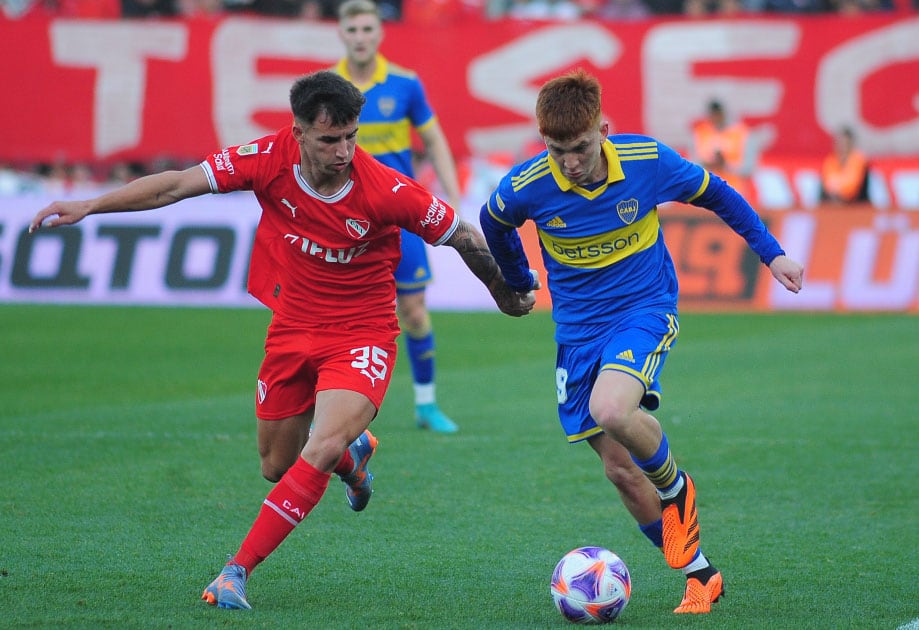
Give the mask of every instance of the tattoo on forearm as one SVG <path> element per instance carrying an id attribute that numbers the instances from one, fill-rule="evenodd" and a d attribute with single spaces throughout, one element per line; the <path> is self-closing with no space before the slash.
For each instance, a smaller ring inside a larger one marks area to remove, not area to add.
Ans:
<path id="1" fill-rule="evenodd" d="M 457 250 L 470 270 L 490 289 L 494 289 L 494 283 L 501 278 L 501 272 L 488 248 L 483 236 L 465 221 L 461 221 L 456 231 L 448 243 Z"/>

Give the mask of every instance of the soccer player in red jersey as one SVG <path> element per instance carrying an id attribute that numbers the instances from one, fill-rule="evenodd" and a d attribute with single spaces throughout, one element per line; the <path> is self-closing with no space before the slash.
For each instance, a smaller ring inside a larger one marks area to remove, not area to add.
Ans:
<path id="1" fill-rule="evenodd" d="M 55 202 L 35 214 L 29 230 L 73 224 L 91 214 L 155 209 L 201 194 L 253 190 L 262 210 L 251 257 L 248 291 L 273 311 L 257 382 L 256 405 L 258 446 L 263 477 L 277 483 L 264 500 L 259 514 L 238 550 L 201 597 L 222 608 L 249 608 L 245 585 L 254 568 L 275 549 L 320 500 L 334 471 L 345 483 L 348 502 L 356 512 L 365 508 L 373 490 L 367 464 L 378 442 L 368 429 L 382 402 L 394 367 L 399 329 L 394 307 L 395 285 L 393 273 L 400 256 L 400 227 L 411 231 L 432 245 L 450 245 L 486 286 L 503 312 L 517 317 L 528 313 L 536 302 L 531 292 L 516 292 L 508 287 L 480 232 L 447 205 L 412 180 L 382 164 L 356 146 L 359 115 L 366 99 L 356 87 L 332 71 L 321 71 L 297 79 L 289 94 L 294 123 L 274 134 L 212 154 L 200 164 L 183 171 L 168 171 L 144 177 L 92 200 Z"/>

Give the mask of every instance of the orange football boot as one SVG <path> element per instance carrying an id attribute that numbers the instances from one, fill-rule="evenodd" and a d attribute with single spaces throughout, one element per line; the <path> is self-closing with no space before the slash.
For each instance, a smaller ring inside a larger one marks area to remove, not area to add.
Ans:
<path id="1" fill-rule="evenodd" d="M 694 484 L 690 476 L 683 471 L 684 485 L 675 498 L 666 500 L 662 503 L 663 543 L 663 551 L 665 559 L 670 567 L 677 569 L 683 568 L 691 562 L 699 548 L 700 536 L 700 530 L 696 508 L 696 494 Z"/>
<path id="2" fill-rule="evenodd" d="M 703 585 L 698 578 L 688 578 L 684 597 L 681 603 L 673 612 L 679 614 L 705 614 L 710 612 L 712 604 L 716 602 L 724 595 L 724 591 L 722 574 L 718 571 Z"/>

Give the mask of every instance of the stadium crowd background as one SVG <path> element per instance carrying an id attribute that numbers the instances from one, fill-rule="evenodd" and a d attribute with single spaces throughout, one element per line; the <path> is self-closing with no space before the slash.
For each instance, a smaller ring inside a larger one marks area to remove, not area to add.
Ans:
<path id="1" fill-rule="evenodd" d="M 839 15 L 840 20 L 868 13 L 892 14 L 910 16 L 919 12 L 919 0 L 379 0 L 385 20 L 443 25 L 468 19 L 483 20 L 560 21 L 592 19 L 610 22 L 638 21 L 660 17 L 701 20 L 738 16 L 764 16 L 812 14 Z M 333 21 L 339 0 L 0 0 L 0 17 L 10 20 L 28 20 L 34 16 L 95 19 L 220 19 L 231 15 Z M 162 156 L 148 161 L 75 163 L 62 154 L 61 158 L 50 162 L 0 163 L 0 195 L 9 196 L 32 192 L 56 195 L 95 191 L 104 186 L 116 186 L 149 172 L 190 166 L 193 162 L 177 160 L 174 156 Z M 464 185 L 464 196 L 478 194 L 494 183 L 489 176 L 491 155 L 461 159 L 459 166 Z M 497 171 L 505 170 L 508 159 L 519 160 L 542 147 L 534 145 L 520 148 L 519 154 L 495 156 Z M 419 154 L 419 179 L 436 190 L 436 179 Z M 813 159 L 813 172 L 820 173 L 821 160 Z M 867 155 L 868 161 L 884 157 Z"/>
<path id="2" fill-rule="evenodd" d="M 857 14 L 874 11 L 915 10 L 919 7 L 919 0 L 379 0 L 384 20 L 412 19 L 435 13 L 450 16 L 465 14 L 490 18 L 543 19 L 570 19 L 591 18 L 617 20 L 640 19 L 654 15 L 669 15 L 682 14 L 690 17 L 760 13 L 824 13 Z M 0 6 L 7 17 L 19 19 L 31 14 L 91 18 L 198 17 L 241 13 L 280 17 L 299 17 L 313 19 L 334 19 L 339 0 L 0 0 Z"/>

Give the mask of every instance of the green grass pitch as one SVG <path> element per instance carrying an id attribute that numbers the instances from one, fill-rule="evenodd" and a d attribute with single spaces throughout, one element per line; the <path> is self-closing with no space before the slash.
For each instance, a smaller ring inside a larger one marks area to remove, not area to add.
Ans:
<path id="1" fill-rule="evenodd" d="M 681 337 L 664 368 L 661 419 L 678 460 L 697 480 L 703 549 L 724 572 L 728 596 L 707 617 L 673 616 L 684 582 L 638 532 L 586 445 L 567 446 L 555 416 L 553 327 L 546 312 L 518 320 L 491 313 L 436 313 L 439 401 L 462 427 L 456 436 L 441 436 L 414 429 L 407 361 L 401 358 L 386 402 L 372 428 L 382 443 L 373 462 L 375 495 L 367 511 L 356 515 L 347 508 L 342 485 L 334 478 L 321 504 L 254 574 L 248 590 L 253 611 L 217 611 L 197 599 L 245 534 L 270 486 L 259 475 L 252 393 L 269 314 L 261 310 L 164 309 L 1 305 L 0 315 L 0 627 L 307 628 L 565 628 L 549 596 L 548 581 L 556 561 L 572 547 L 589 544 L 607 546 L 622 556 L 632 572 L 633 598 L 617 623 L 624 628 L 890 628 L 919 623 L 919 430 L 919 318 L 906 315 L 683 315 Z"/>

